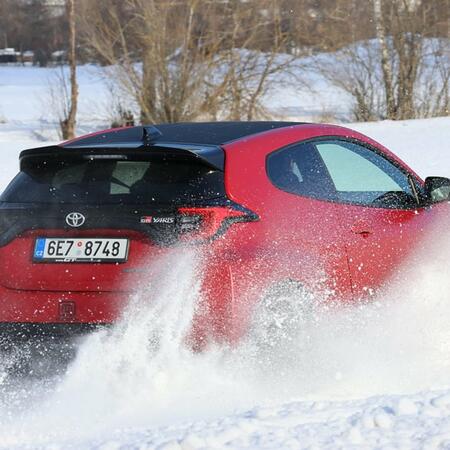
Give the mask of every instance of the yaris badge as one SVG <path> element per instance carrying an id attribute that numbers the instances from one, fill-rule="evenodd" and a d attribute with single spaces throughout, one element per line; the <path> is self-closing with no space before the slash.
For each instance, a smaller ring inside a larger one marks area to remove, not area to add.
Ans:
<path id="1" fill-rule="evenodd" d="M 65 220 L 68 225 L 72 227 L 78 227 L 82 226 L 85 222 L 85 217 L 83 214 L 76 212 L 72 212 L 67 215 Z"/>

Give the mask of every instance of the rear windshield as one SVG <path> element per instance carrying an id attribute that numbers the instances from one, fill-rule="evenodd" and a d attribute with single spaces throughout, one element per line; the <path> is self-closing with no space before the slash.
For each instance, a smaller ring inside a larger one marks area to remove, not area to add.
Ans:
<path id="1" fill-rule="evenodd" d="M 155 203 L 174 204 L 195 203 L 224 196 L 224 181 L 222 172 L 191 160 L 116 161 L 90 160 L 42 162 L 23 169 L 13 180 L 0 197 L 0 201 L 16 203 L 120 204 L 142 204 Z"/>

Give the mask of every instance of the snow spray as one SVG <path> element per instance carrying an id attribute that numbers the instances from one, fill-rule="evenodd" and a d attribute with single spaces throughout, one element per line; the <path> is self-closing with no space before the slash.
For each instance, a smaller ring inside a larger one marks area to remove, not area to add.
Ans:
<path id="1" fill-rule="evenodd" d="M 111 435 L 112 431 L 149 428 L 204 419 L 208 420 L 258 405 L 274 404 L 295 400 L 333 400 L 365 397 L 378 394 L 415 392 L 430 388 L 439 389 L 448 386 L 450 378 L 450 241 L 448 237 L 449 217 L 429 233 L 429 240 L 399 272 L 372 302 L 336 307 L 319 300 L 320 294 L 307 293 L 295 287 L 272 294 L 270 305 L 277 304 L 277 295 L 290 301 L 286 314 L 270 308 L 258 311 L 247 337 L 235 348 L 212 346 L 199 353 L 194 352 L 185 344 L 199 300 L 202 256 L 194 251 L 183 250 L 165 260 L 157 277 L 132 300 L 122 319 L 110 331 L 100 331 L 87 337 L 78 349 L 78 355 L 62 377 L 43 382 L 25 381 L 7 389 L 0 378 L 0 448 L 53 443 L 72 443 L 85 439 Z"/>

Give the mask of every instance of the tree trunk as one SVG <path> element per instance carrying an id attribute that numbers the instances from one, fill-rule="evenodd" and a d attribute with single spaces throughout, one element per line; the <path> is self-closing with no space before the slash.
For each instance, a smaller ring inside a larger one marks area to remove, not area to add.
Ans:
<path id="1" fill-rule="evenodd" d="M 75 0 L 67 0 L 66 7 L 67 5 L 69 28 L 69 39 L 70 45 L 69 52 L 70 78 L 70 102 L 67 117 L 61 121 L 61 129 L 64 140 L 69 139 L 73 139 L 75 135 L 76 120 L 78 101 L 78 89 L 76 67 L 77 62 L 76 57 L 76 29 L 75 6 Z"/>
<path id="2" fill-rule="evenodd" d="M 373 0 L 374 18 L 376 30 L 376 34 L 381 54 L 381 66 L 383 75 L 383 79 L 385 91 L 385 96 L 387 115 L 387 119 L 396 119 L 396 112 L 395 97 L 393 89 L 393 73 L 388 44 L 386 40 L 386 35 L 383 16 L 382 5 L 382 0 Z"/>
<path id="3" fill-rule="evenodd" d="M 415 91 L 415 84 L 417 79 L 420 64 L 423 58 L 422 37 L 416 30 L 412 29 L 410 31 L 403 29 L 402 22 L 408 21 L 412 23 L 415 12 L 415 7 L 413 3 L 406 4 L 403 9 L 395 8 L 395 22 L 401 31 L 394 40 L 394 44 L 398 57 L 397 119 L 402 120 L 415 118 L 416 114 L 414 105 Z"/>
<path id="4" fill-rule="evenodd" d="M 142 73 L 142 86 L 140 100 L 141 115 L 140 120 L 143 125 L 151 124 L 157 122 L 157 118 L 155 116 L 155 98 L 156 98 L 154 61 L 152 57 L 152 52 L 150 48 L 144 49 Z"/>

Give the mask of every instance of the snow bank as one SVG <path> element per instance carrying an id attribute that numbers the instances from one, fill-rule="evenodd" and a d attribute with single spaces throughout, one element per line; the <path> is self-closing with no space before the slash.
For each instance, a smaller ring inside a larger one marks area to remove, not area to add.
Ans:
<path id="1" fill-rule="evenodd" d="M 371 123 L 350 124 L 349 126 L 367 135 L 380 142 L 399 156 L 422 177 L 437 175 L 450 177 L 450 116 L 440 118 L 403 121 L 386 121 Z"/>
<path id="2" fill-rule="evenodd" d="M 2 66 L 0 70 L 0 110 L 3 120 L 9 122 L 26 122 L 27 124 L 41 122 L 43 127 L 48 123 L 56 120 L 50 109 L 50 91 L 49 86 L 53 85 L 56 89 L 59 85 L 57 81 L 61 72 L 61 68 L 50 68 L 11 66 Z M 78 78 L 80 93 L 79 115 L 81 122 L 101 119 L 105 122 L 108 96 L 106 87 L 103 81 L 101 69 L 96 66 L 85 65 L 78 68 Z"/>

